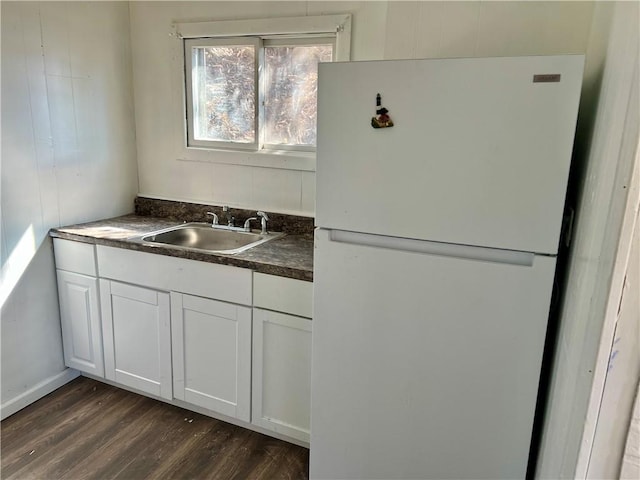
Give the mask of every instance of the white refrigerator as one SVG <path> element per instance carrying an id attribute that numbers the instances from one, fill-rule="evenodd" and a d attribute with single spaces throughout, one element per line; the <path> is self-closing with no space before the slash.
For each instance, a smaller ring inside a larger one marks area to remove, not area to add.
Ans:
<path id="1" fill-rule="evenodd" d="M 530 444 L 585 57 L 581 55 L 327 63 L 319 66 L 317 173 L 310 462 L 310 479 L 524 479 Z"/>

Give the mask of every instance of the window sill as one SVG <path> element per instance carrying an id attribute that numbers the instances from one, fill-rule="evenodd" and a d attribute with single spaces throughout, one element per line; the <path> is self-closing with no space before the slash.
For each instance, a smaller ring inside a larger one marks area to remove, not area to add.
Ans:
<path id="1" fill-rule="evenodd" d="M 307 152 L 283 150 L 271 150 L 249 151 L 188 147 L 184 149 L 184 154 L 183 158 L 178 158 L 177 161 L 225 164 L 253 167 L 306 171 L 315 171 L 316 165 L 316 152 Z"/>

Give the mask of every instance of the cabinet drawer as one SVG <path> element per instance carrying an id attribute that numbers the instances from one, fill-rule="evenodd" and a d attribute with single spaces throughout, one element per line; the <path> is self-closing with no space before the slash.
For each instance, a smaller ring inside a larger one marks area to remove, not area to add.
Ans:
<path id="1" fill-rule="evenodd" d="M 56 238 L 53 238 L 56 269 L 78 273 L 95 277 L 97 275 L 96 271 L 95 252 L 93 244 L 84 243 Z"/>
<path id="2" fill-rule="evenodd" d="M 97 245 L 97 252 L 99 276 L 112 279 L 162 290 L 179 292 L 251 306 L 251 270 L 148 253 Z"/>
<path id="3" fill-rule="evenodd" d="M 299 280 L 259 273 L 254 273 L 254 306 L 270 310 L 278 311 L 309 318 L 313 317 L 312 316 L 313 283 Z"/>

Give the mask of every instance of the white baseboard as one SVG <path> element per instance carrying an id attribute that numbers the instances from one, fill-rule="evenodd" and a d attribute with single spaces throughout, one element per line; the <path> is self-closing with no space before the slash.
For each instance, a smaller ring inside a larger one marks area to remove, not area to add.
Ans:
<path id="1" fill-rule="evenodd" d="M 0 405 L 0 420 L 4 420 L 7 417 L 13 414 L 57 389 L 79 376 L 81 372 L 68 368 L 62 372 L 39 383 L 30 389 L 16 397 Z"/>

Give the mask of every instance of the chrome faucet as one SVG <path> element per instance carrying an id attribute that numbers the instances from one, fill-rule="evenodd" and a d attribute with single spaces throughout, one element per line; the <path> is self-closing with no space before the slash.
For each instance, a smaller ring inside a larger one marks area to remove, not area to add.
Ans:
<path id="1" fill-rule="evenodd" d="M 216 213 L 212 212 L 206 212 L 207 214 L 213 216 L 212 222 L 212 226 L 218 225 L 218 220 L 219 222 L 218 216 Z"/>
<path id="2" fill-rule="evenodd" d="M 261 219 L 261 234 L 266 234 L 267 232 L 267 222 L 269 219 L 268 215 L 264 212 L 262 211 L 258 211 L 257 214 Z"/>
<path id="3" fill-rule="evenodd" d="M 250 232 L 250 222 L 253 220 L 258 220 L 258 218 L 256 217 L 250 217 L 252 218 L 248 218 L 244 223 L 244 227 L 243 228 L 245 232 Z"/>

